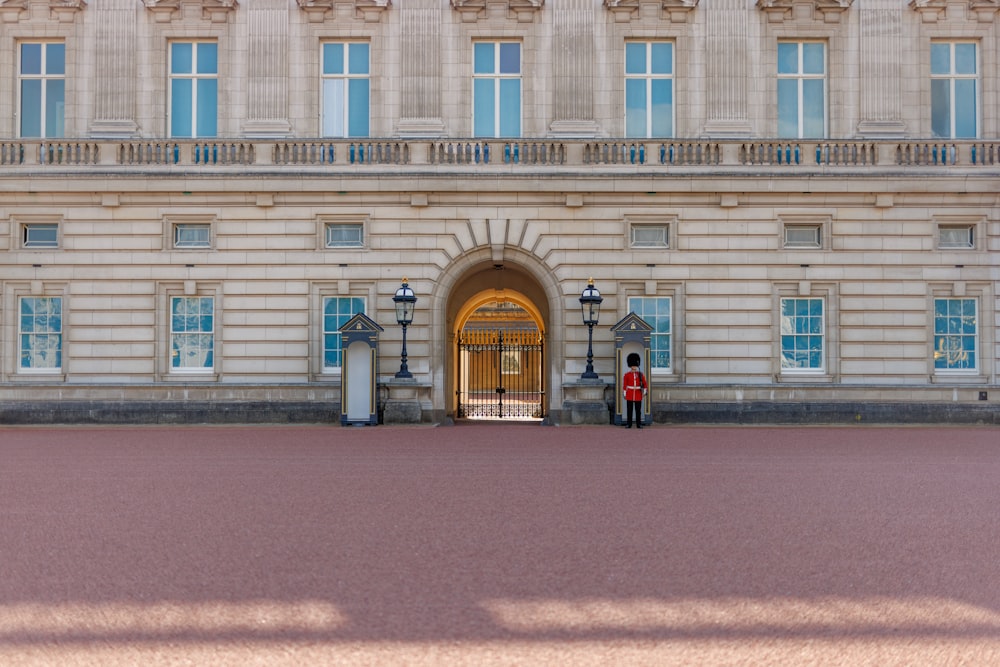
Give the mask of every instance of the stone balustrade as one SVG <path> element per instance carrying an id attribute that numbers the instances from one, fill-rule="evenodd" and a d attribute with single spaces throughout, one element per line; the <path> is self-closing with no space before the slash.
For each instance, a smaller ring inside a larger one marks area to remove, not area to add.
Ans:
<path id="1" fill-rule="evenodd" d="M 382 139 L 285 139 L 268 141 L 235 139 L 152 139 L 96 140 L 92 139 L 0 140 L 0 170 L 9 172 L 38 167 L 181 167 L 195 169 L 206 167 L 297 167 L 460 166 L 470 169 L 511 166 L 575 168 L 623 166 L 657 168 L 721 167 L 725 168 L 784 167 L 790 169 L 894 167 L 938 167 L 963 168 L 1000 166 L 1000 140 L 790 140 L 768 139 L 734 140 L 680 139 L 653 141 L 622 139 L 583 140 L 549 139 L 464 139 L 410 140 L 386 138 Z"/>

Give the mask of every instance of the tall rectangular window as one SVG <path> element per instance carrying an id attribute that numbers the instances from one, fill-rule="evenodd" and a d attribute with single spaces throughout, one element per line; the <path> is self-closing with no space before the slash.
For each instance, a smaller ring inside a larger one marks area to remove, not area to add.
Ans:
<path id="1" fill-rule="evenodd" d="M 216 42 L 171 42 L 169 46 L 169 105 L 170 115 L 169 128 L 171 137 L 217 137 L 218 95 L 218 48 Z"/>
<path id="2" fill-rule="evenodd" d="M 474 46 L 474 137 L 519 137 L 521 133 L 521 45 L 516 42 L 476 42 Z"/>
<path id="3" fill-rule="evenodd" d="M 944 138 L 974 138 L 978 136 L 978 112 L 979 97 L 978 86 L 977 45 L 973 42 L 933 42 L 931 46 L 931 122 L 933 136 Z"/>
<path id="4" fill-rule="evenodd" d="M 185 297 L 171 297 L 170 339 L 171 357 L 171 371 L 193 371 L 210 370 L 214 368 L 214 348 L 215 328 L 214 297 Z"/>
<path id="5" fill-rule="evenodd" d="M 934 368 L 938 371 L 972 371 L 977 369 L 977 345 L 978 331 L 977 300 L 973 298 L 935 298 L 934 303 Z"/>
<path id="6" fill-rule="evenodd" d="M 628 308 L 652 327 L 650 343 L 651 349 L 651 365 L 653 369 L 672 370 L 672 297 L 628 297 Z"/>
<path id="7" fill-rule="evenodd" d="M 370 130 L 370 48 L 367 42 L 330 42 L 322 44 L 322 60 L 321 67 L 323 107 L 322 112 L 322 131 L 324 137 L 368 137 Z"/>
<path id="8" fill-rule="evenodd" d="M 19 325 L 19 368 L 23 371 L 59 371 L 62 366 L 62 297 L 21 297 L 20 302 Z"/>
<path id="9" fill-rule="evenodd" d="M 826 136 L 826 53 L 825 44 L 821 42 L 778 42 L 777 56 L 778 136 L 784 138 L 821 138 Z"/>
<path id="10" fill-rule="evenodd" d="M 670 137 L 674 136 L 673 65 L 673 44 L 669 42 L 627 42 L 625 56 L 625 131 L 627 137 Z"/>
<path id="11" fill-rule="evenodd" d="M 323 366 L 324 370 L 338 369 L 342 367 L 343 361 L 340 327 L 356 314 L 365 312 L 365 300 L 360 297 L 326 297 L 323 301 Z"/>
<path id="12" fill-rule="evenodd" d="M 19 44 L 18 55 L 19 131 L 22 138 L 64 137 L 65 116 L 65 44 L 61 42 L 24 42 Z"/>
<path id="13" fill-rule="evenodd" d="M 797 298 L 781 298 L 780 303 L 780 344 L 781 368 L 783 372 L 810 371 L 822 371 L 825 367 L 825 334 L 824 299 L 815 297 L 801 297 Z"/>

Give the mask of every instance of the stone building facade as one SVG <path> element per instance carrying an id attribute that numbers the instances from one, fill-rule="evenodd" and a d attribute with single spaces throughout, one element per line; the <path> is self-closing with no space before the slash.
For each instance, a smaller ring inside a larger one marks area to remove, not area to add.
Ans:
<path id="1" fill-rule="evenodd" d="M 437 421 L 468 416 L 543 418 L 553 423 L 607 422 L 618 367 L 611 327 L 633 311 L 650 325 L 651 412 L 657 421 L 996 421 L 1000 264 L 1000 48 L 998 0 L 135 0 L 0 0 L 0 421 L 335 421 L 350 387 L 337 328 L 358 311 L 380 326 L 373 397 L 386 421 Z M 398 326 L 392 297 L 405 279 L 417 298 L 412 324 Z M 583 324 L 579 300 L 590 279 L 604 298 L 594 330 Z M 583 378 L 589 349 L 597 379 Z M 410 377 L 397 377 L 405 346 Z"/>

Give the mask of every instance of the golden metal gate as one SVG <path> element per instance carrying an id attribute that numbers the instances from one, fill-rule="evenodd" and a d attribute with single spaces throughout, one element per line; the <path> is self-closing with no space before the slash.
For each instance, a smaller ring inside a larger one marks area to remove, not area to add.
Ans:
<path id="1" fill-rule="evenodd" d="M 467 328 L 461 332 L 458 350 L 458 416 L 466 418 L 495 419 L 527 419 L 543 417 L 544 406 L 543 365 L 543 338 L 537 328 L 511 328 L 487 329 Z"/>

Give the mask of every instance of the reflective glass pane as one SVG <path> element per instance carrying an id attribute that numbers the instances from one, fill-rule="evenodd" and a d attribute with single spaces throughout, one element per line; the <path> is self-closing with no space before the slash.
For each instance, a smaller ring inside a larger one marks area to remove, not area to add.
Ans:
<path id="1" fill-rule="evenodd" d="M 326 79 L 322 81 L 323 99 L 323 137 L 342 137 L 345 133 L 345 101 L 344 97 L 345 83 L 343 79 Z"/>
<path id="2" fill-rule="evenodd" d="M 20 114 L 20 136 L 27 138 L 42 137 L 42 117 L 41 100 L 42 80 L 34 80 L 22 80 L 21 85 Z"/>
<path id="3" fill-rule="evenodd" d="M 799 65 L 798 61 L 799 43 L 778 42 L 777 65 L 779 74 L 792 74 L 799 73 Z"/>
<path id="4" fill-rule="evenodd" d="M 496 72 L 494 61 L 495 57 L 495 44 L 491 42 L 479 42 L 474 45 L 474 72 L 477 74 L 492 74 Z"/>
<path id="5" fill-rule="evenodd" d="M 186 42 L 173 42 L 171 45 L 171 68 L 170 70 L 172 74 L 186 74 L 193 73 L 193 44 Z"/>
<path id="6" fill-rule="evenodd" d="M 803 91 L 803 126 L 802 137 L 820 138 L 825 136 L 825 114 L 824 91 L 824 80 L 818 79 L 807 79 L 802 81 Z"/>
<path id="7" fill-rule="evenodd" d="M 46 81 L 46 110 L 45 137 L 64 137 L 65 80 L 61 79 Z"/>
<path id="8" fill-rule="evenodd" d="M 355 137 L 367 137 L 369 133 L 369 110 L 370 106 L 369 91 L 369 79 L 352 79 L 348 81 L 349 102 L 348 119 L 348 136 Z"/>
<path id="9" fill-rule="evenodd" d="M 201 137 L 212 137 L 217 136 L 217 79 L 198 79 L 197 84 L 198 103 L 197 116 L 197 135 Z"/>
<path id="10" fill-rule="evenodd" d="M 45 64 L 46 74 L 53 75 L 61 75 L 65 74 L 65 44 L 60 42 L 58 43 L 50 43 L 46 44 L 46 60 Z"/>
<path id="11" fill-rule="evenodd" d="M 349 73 L 354 74 L 369 74 L 369 44 L 365 43 L 352 43 L 348 45 L 349 55 Z"/>
<path id="12" fill-rule="evenodd" d="M 950 89 L 950 80 L 944 79 L 931 79 L 931 123 L 933 137 L 951 137 L 951 112 Z"/>
<path id="13" fill-rule="evenodd" d="M 672 74 L 672 44 L 663 42 L 651 43 L 651 72 L 655 74 Z"/>
<path id="14" fill-rule="evenodd" d="M 629 79 L 625 81 L 626 102 L 626 137 L 645 137 L 647 129 L 646 108 L 646 79 Z"/>
<path id="15" fill-rule="evenodd" d="M 951 73 L 951 43 L 931 43 L 931 74 L 945 75 Z"/>
<path id="16" fill-rule="evenodd" d="M 175 137 L 192 137 L 192 79 L 176 79 L 171 81 L 171 103 L 170 136 Z"/>
<path id="17" fill-rule="evenodd" d="M 627 74 L 646 74 L 646 43 L 640 42 L 627 42 L 626 47 L 625 70 Z"/>
<path id="18" fill-rule="evenodd" d="M 954 45 L 955 59 L 955 74 L 976 74 L 977 68 L 976 45 L 973 43 L 958 43 Z"/>
<path id="19" fill-rule="evenodd" d="M 502 137 L 519 137 L 521 133 L 520 126 L 521 102 L 521 83 L 519 79 L 502 79 L 500 83 L 500 123 L 499 132 Z"/>
<path id="20" fill-rule="evenodd" d="M 212 42 L 197 43 L 197 72 L 201 74 L 214 74 L 218 72 L 217 44 Z"/>
<path id="21" fill-rule="evenodd" d="M 652 123 L 651 132 L 653 137 L 673 137 L 672 112 L 673 107 L 672 92 L 672 81 L 664 79 L 651 80 L 651 95 L 652 99 L 651 118 Z"/>
<path id="22" fill-rule="evenodd" d="M 777 83 L 778 103 L 778 137 L 798 137 L 798 80 L 792 79 L 779 79 Z"/>
<path id="23" fill-rule="evenodd" d="M 339 43 L 325 43 L 323 46 L 322 55 L 323 59 L 322 70 L 323 74 L 344 74 L 344 45 Z"/>
<path id="24" fill-rule="evenodd" d="M 474 135 L 478 137 L 491 137 L 495 135 L 496 131 L 494 115 L 495 109 L 495 102 L 494 81 L 490 79 L 475 79 L 474 84 Z"/>
<path id="25" fill-rule="evenodd" d="M 955 99 L 955 138 L 973 138 L 977 136 L 977 99 L 976 91 L 977 83 L 975 79 L 959 79 L 954 81 Z"/>
<path id="26" fill-rule="evenodd" d="M 808 74 L 823 74 L 825 71 L 825 60 L 824 56 L 825 46 L 823 43 L 813 42 L 807 42 L 802 45 L 803 55 L 803 73 Z"/>
<path id="27" fill-rule="evenodd" d="M 502 74 L 520 74 L 520 44 L 516 43 L 501 43 L 499 47 L 500 66 L 499 71 Z"/>
<path id="28" fill-rule="evenodd" d="M 21 74 L 30 75 L 38 75 L 42 73 L 42 44 L 34 43 L 21 44 L 20 52 L 21 58 L 20 70 Z"/>

